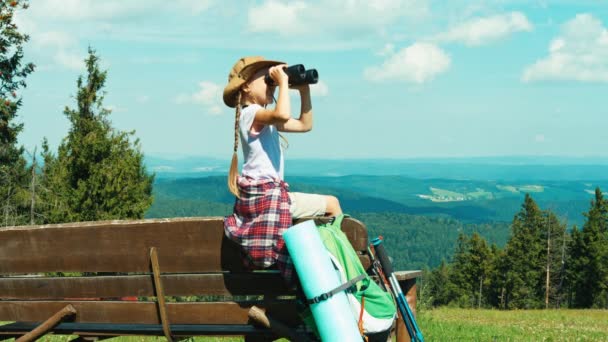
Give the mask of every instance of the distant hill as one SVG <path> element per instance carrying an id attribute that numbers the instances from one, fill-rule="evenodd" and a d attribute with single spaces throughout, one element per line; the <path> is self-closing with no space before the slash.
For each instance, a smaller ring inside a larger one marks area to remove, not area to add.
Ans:
<path id="1" fill-rule="evenodd" d="M 442 260 L 450 257 L 459 230 L 468 233 L 477 231 L 489 241 L 502 246 L 508 239 L 509 225 L 513 217 L 519 210 L 526 192 L 530 193 L 543 209 L 551 209 L 570 225 L 583 223 L 582 213 L 588 210 L 593 190 L 597 186 L 608 190 L 608 181 L 592 182 L 570 181 L 498 181 L 435 179 L 419 179 L 402 176 L 377 176 L 353 175 L 352 176 L 330 177 L 291 176 L 288 180 L 292 191 L 332 194 L 339 197 L 343 210 L 368 225 L 370 236 L 382 235 L 387 238 L 387 245 L 401 267 L 412 267 L 435 266 Z M 196 216 L 225 216 L 232 212 L 234 198 L 226 189 L 226 175 L 197 178 L 157 178 L 154 187 L 155 202 L 146 214 L 147 218 Z"/>
<path id="2" fill-rule="evenodd" d="M 608 180 L 608 158 L 522 157 L 482 157 L 478 158 L 429 158 L 407 159 L 351 159 L 343 160 L 297 159 L 287 158 L 285 164 L 287 176 L 325 176 L 329 177 L 351 175 L 400 175 L 414 178 L 429 179 L 435 178 L 471 180 L 520 181 L 564 181 L 587 180 L 604 181 Z M 149 170 L 155 171 L 160 178 L 201 177 L 212 175 L 226 175 L 229 165 L 229 160 L 203 157 L 178 157 L 146 156 L 145 160 Z"/>
<path id="3" fill-rule="evenodd" d="M 418 179 L 402 176 L 373 176 L 356 175 L 337 177 L 313 177 L 293 176 L 288 178 L 292 191 L 332 194 L 339 197 L 345 212 L 389 212 L 440 217 L 449 217 L 469 223 L 510 222 L 520 206 L 526 193 L 530 193 L 542 208 L 553 210 L 561 218 L 571 224 L 581 225 L 584 218 L 581 214 L 587 210 L 595 187 L 599 186 L 603 189 L 608 189 L 608 181 L 484 181 L 440 179 Z M 157 201 L 171 199 L 206 201 L 210 203 L 222 204 L 231 210 L 234 198 L 226 189 L 226 177 L 223 175 L 200 178 L 158 178 L 154 187 Z M 158 212 L 159 204 L 155 203 L 150 213 Z"/>

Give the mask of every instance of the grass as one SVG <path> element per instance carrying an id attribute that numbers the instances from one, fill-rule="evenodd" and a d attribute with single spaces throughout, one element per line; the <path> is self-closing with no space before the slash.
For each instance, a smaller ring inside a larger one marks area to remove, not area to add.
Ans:
<path id="1" fill-rule="evenodd" d="M 152 342 L 159 341 L 157 342 L 167 341 L 166 337 L 154 336 L 124 336 L 110 339 L 107 341 L 134 342 Z M 245 340 L 241 337 L 206 337 L 201 336 L 197 337 L 194 337 L 182 340 L 179 342 L 241 342 Z M 46 335 L 41 338 L 37 341 L 50 342 L 67 342 L 75 338 L 75 336 L 69 335 Z M 15 339 L 10 339 L 6 342 L 11 342 Z M 281 342 L 286 342 L 287 340 L 282 339 Z M 0 325 L 4 323 L 0 323 Z"/>
<path id="2" fill-rule="evenodd" d="M 608 341 L 608 310 L 518 310 L 508 311 L 440 308 L 421 311 L 418 315 L 418 324 L 424 335 L 426 341 Z"/>
<path id="3" fill-rule="evenodd" d="M 494 342 L 517 341 L 608 341 L 608 310 L 517 310 L 509 311 L 442 308 L 420 311 L 417 316 L 417 322 L 427 342 L 438 341 L 490 341 Z M 164 337 L 136 337 L 117 337 L 113 341 L 130 342 L 142 342 L 165 341 Z M 243 341 L 243 338 L 196 337 L 186 340 L 194 342 L 224 342 Z M 57 342 L 66 342 L 75 337 L 71 336 L 59 336 L 47 335 L 40 341 Z"/>

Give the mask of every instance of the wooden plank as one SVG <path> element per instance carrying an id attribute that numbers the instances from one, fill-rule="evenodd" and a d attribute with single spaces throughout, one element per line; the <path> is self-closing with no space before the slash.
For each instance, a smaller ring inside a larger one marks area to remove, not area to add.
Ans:
<path id="1" fill-rule="evenodd" d="M 40 301 L 36 302 L 24 301 L 0 301 L 0 321 L 39 322 L 43 321 L 68 304 L 72 305 L 78 312 L 73 321 L 80 323 L 109 323 L 126 324 L 130 323 L 145 324 L 160 324 L 155 302 L 127 302 L 105 301 Z M 281 321 L 293 326 L 299 322 L 294 299 L 277 301 L 223 302 L 167 303 L 167 313 L 172 324 L 249 324 L 248 311 L 254 305 L 266 309 L 267 314 L 277 317 L 281 317 Z"/>
<path id="2" fill-rule="evenodd" d="M 61 334 L 108 338 L 115 336 L 133 336 L 152 335 L 163 336 L 162 325 L 148 324 L 114 324 L 92 323 L 61 323 L 52 330 L 55 335 Z M 228 325 L 204 325 L 182 324 L 171 324 L 172 332 L 177 336 L 218 335 L 244 335 L 267 336 L 272 334 L 270 330 L 250 325 L 238 325 L 234 324 Z M 36 323 L 24 323 L 20 322 L 2 326 L 0 326 L 0 340 L 9 338 L 13 335 L 21 335 L 35 328 Z M 303 326 L 299 326 L 296 330 L 298 333 L 305 334 L 309 332 Z"/>
<path id="3" fill-rule="evenodd" d="M 401 282 L 410 279 L 414 279 L 418 278 L 422 276 L 422 271 L 418 270 L 413 270 L 411 271 L 394 271 L 393 273 L 398 281 Z M 406 293 L 405 289 L 401 289 Z"/>
<path id="4" fill-rule="evenodd" d="M 53 225 L 8 227 L 0 229 L 0 274 L 21 274 L 43 272 L 149 272 L 148 254 L 151 247 L 156 247 L 161 261 L 160 267 L 163 272 L 183 273 L 202 272 L 218 272 L 223 270 L 238 271 L 243 270 L 240 247 L 224 237 L 223 218 L 211 217 L 207 218 L 186 218 L 124 221 L 102 221 Z M 367 244 L 367 234 L 365 228 L 360 222 L 353 219 L 346 219 L 343 223 L 343 227 L 357 251 L 365 251 Z"/>
<path id="5" fill-rule="evenodd" d="M 154 296 L 153 275 L 125 275 L 121 276 L 67 277 L 55 278 L 46 277 L 36 278 L 26 277 L 0 278 L 0 299 L 52 299 L 75 298 L 106 298 L 132 296 Z M 161 275 L 161 280 L 164 285 L 165 295 L 170 296 L 215 295 L 287 295 L 293 293 L 286 288 L 278 271 L 258 271 L 260 272 L 242 273 L 186 274 L 171 274 Z"/>
<path id="6" fill-rule="evenodd" d="M 53 299 L 76 298 L 112 298 L 130 296 L 154 296 L 152 274 L 140 275 L 101 276 L 77 277 L 16 277 L 0 278 L 0 299 Z M 290 295 L 294 292 L 287 289 L 278 271 L 257 271 L 245 273 L 174 274 L 165 274 L 160 276 L 167 296 L 219 295 L 227 296 L 242 295 Z M 365 256 L 361 256 L 361 260 L 369 264 L 369 259 Z"/>

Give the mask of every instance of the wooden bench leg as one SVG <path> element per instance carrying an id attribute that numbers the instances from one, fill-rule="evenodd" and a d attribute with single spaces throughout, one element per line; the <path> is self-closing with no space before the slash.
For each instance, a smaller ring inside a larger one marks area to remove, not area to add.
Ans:
<path id="1" fill-rule="evenodd" d="M 155 293 L 157 298 L 158 307 L 160 318 L 165 336 L 169 342 L 173 342 L 173 340 L 169 323 L 167 316 L 165 300 L 164 296 L 164 292 L 162 284 L 160 277 L 160 272 L 157 251 L 155 247 L 151 247 L 150 252 L 151 264 L 153 272 L 155 289 Z"/>
<path id="2" fill-rule="evenodd" d="M 15 341 L 18 342 L 27 342 L 35 340 L 50 330 L 61 321 L 64 317 L 71 315 L 76 314 L 76 309 L 70 304 L 65 307 L 56 313 L 40 325 L 30 332 L 22 336 Z"/>
<path id="3" fill-rule="evenodd" d="M 400 285 L 410 308 L 415 318 L 416 312 L 416 300 L 417 295 L 416 290 L 416 279 L 414 278 L 400 282 Z M 404 322 L 400 314 L 397 320 L 396 331 L 396 342 L 410 342 L 411 340 Z"/>

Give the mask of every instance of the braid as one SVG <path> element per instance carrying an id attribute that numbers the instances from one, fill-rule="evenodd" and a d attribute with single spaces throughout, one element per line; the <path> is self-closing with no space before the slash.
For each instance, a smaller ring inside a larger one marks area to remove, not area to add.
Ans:
<path id="1" fill-rule="evenodd" d="M 235 112 L 234 140 L 234 146 L 233 153 L 228 179 L 228 187 L 231 193 L 233 193 L 237 197 L 239 197 L 239 190 L 237 185 L 238 169 L 238 153 L 239 127 L 239 123 L 241 112 L 241 92 L 239 91 L 237 95 L 237 104 Z"/>
<path id="2" fill-rule="evenodd" d="M 237 153 L 238 148 L 239 128 L 239 124 L 241 112 L 241 93 L 239 92 L 237 96 L 237 105 L 235 113 L 235 118 L 234 139 L 234 148 L 233 153 Z"/>

